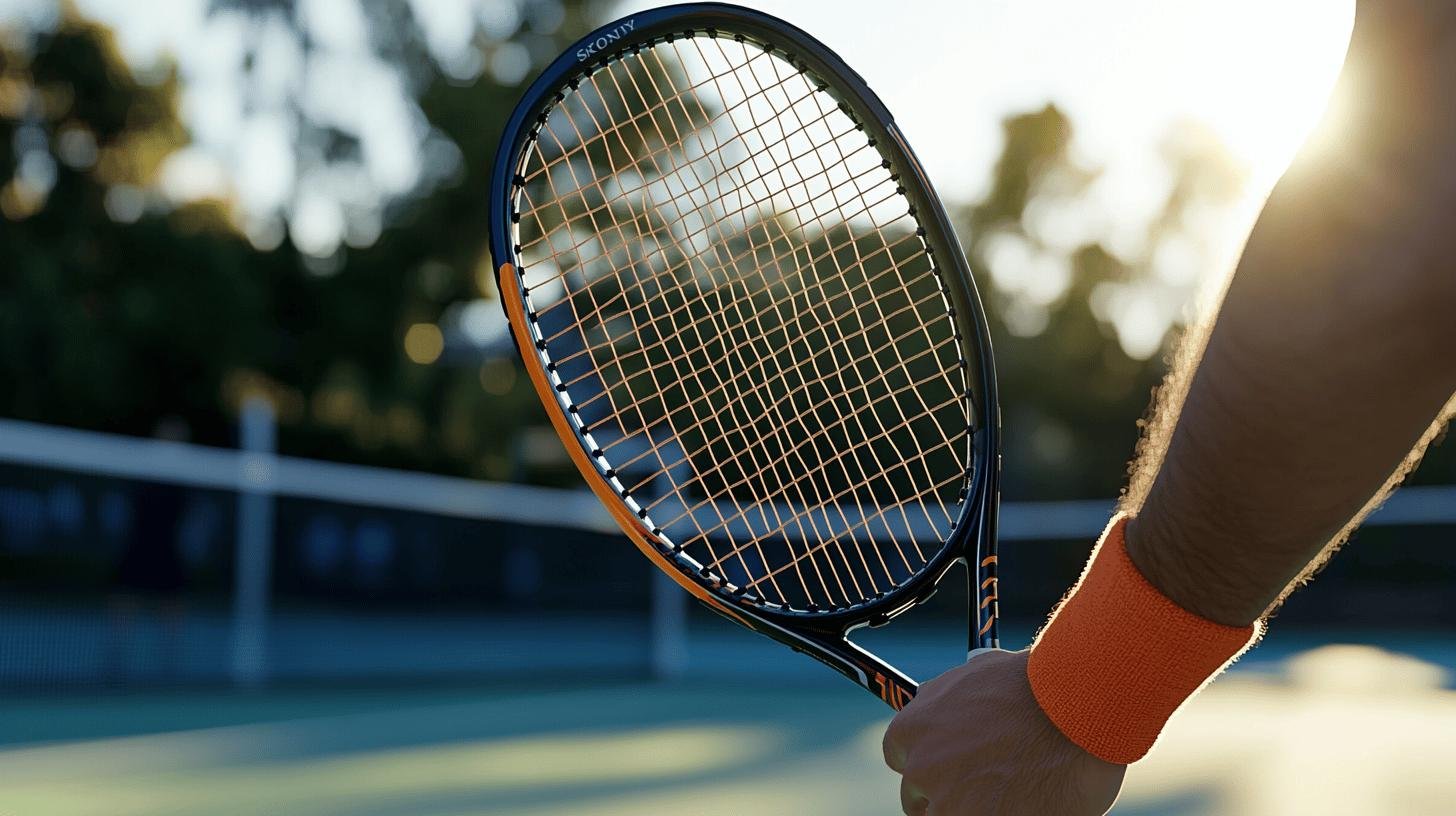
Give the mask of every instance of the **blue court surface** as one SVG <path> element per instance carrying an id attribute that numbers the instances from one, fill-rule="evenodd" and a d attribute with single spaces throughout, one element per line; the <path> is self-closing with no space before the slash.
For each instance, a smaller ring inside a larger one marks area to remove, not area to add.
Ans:
<path id="1" fill-rule="evenodd" d="M 726 677 L 710 660 L 697 660 L 683 678 L 671 682 L 617 681 L 564 685 L 547 676 L 510 684 L 334 688 L 275 688 L 249 694 L 226 690 L 11 695 L 0 706 L 0 815 L 75 816 L 275 814 L 377 816 L 684 814 L 888 814 L 897 812 L 897 778 L 880 765 L 878 745 L 889 711 L 848 683 L 753 639 L 741 640 L 720 628 L 732 645 L 718 653 L 738 669 Z M 1413 637 L 1385 645 L 1319 645 L 1294 637 L 1272 642 L 1182 711 L 1152 756 L 1133 768 L 1117 814 L 1446 814 L 1456 797 L 1456 692 L 1450 690 L 1452 644 Z"/>

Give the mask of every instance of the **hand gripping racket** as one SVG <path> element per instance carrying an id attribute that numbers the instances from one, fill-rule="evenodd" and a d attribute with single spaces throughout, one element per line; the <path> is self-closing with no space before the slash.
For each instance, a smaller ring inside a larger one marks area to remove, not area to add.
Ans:
<path id="1" fill-rule="evenodd" d="M 997 644 L 996 528 L 999 418 L 988 333 L 967 263 L 934 190 L 884 105 L 843 61 L 811 36 L 771 16 L 728 5 L 703 2 L 640 12 L 604 26 L 569 48 L 532 84 L 509 120 L 494 168 L 490 238 L 501 298 L 530 378 L 578 469 L 636 547 L 712 610 L 832 666 L 898 710 L 916 693 L 916 682 L 846 638 L 857 627 L 881 625 L 929 597 L 954 563 L 968 563 L 971 648 Z"/>

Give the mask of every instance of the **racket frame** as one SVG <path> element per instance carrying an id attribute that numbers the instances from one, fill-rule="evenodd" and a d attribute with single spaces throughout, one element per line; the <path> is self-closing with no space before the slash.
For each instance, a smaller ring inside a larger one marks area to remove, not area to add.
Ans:
<path id="1" fill-rule="evenodd" d="M 490 248 L 497 271 L 499 293 L 529 377 L 575 465 L 626 534 L 648 558 L 708 608 L 832 667 L 898 710 L 914 696 L 918 684 L 884 661 L 848 640 L 849 633 L 863 626 L 880 626 L 929 598 L 954 565 L 965 563 L 969 587 L 969 650 L 998 646 L 998 622 L 996 533 L 1000 467 L 1000 415 L 990 340 L 974 281 L 950 220 L 922 166 L 884 104 L 856 72 L 826 46 L 802 30 L 769 15 L 728 4 L 692 3 L 662 7 L 629 15 L 602 26 L 565 50 L 529 87 L 509 119 L 495 159 L 490 190 Z M 566 402 L 551 382 L 516 270 L 520 262 L 516 234 L 515 182 L 523 150 L 536 134 L 570 78 L 605 65 L 633 49 L 671 37 L 699 36 L 704 33 L 771 45 L 777 54 L 829 83 L 825 91 L 844 105 L 900 175 L 952 307 L 959 332 L 961 358 L 968 362 L 969 400 L 975 411 L 967 492 L 948 542 L 917 574 L 877 599 L 836 610 L 811 612 L 759 605 L 716 590 L 717 584 L 680 564 L 608 483 L 579 433 L 569 422 Z"/>

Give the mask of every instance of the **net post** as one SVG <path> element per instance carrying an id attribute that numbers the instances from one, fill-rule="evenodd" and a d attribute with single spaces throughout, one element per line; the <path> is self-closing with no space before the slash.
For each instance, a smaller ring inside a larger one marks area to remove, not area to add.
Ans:
<path id="1" fill-rule="evenodd" d="M 658 570 L 652 569 L 652 578 L 650 619 L 650 666 L 653 679 L 663 681 L 680 679 L 686 671 L 688 660 L 687 626 L 688 596 L 676 582 Z M 661 484 L 661 478 L 655 480 L 649 492 L 659 497 L 668 493 L 672 484 L 684 484 L 691 478 L 691 470 L 685 459 L 666 474 L 667 485 Z M 657 433 L 655 429 L 648 434 L 655 440 Z"/>
<path id="2" fill-rule="evenodd" d="M 274 518 L 276 419 L 272 403 L 264 397 L 254 396 L 244 401 L 239 420 L 239 439 L 242 452 L 239 461 L 231 668 L 231 681 L 239 687 L 255 687 L 265 682 L 267 666 L 267 621 L 269 609 Z"/>
<path id="3" fill-rule="evenodd" d="M 652 569 L 651 616 L 651 647 L 650 656 L 652 676 L 656 680 L 672 680 L 680 678 L 685 672 L 688 660 L 686 622 L 688 596 L 671 578 L 656 569 Z"/>

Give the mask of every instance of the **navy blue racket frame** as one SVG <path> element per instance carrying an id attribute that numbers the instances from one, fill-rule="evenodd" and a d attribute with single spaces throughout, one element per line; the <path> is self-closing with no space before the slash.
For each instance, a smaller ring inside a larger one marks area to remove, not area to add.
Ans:
<path id="1" fill-rule="evenodd" d="M 969 589 L 969 649 L 997 647 L 999 614 L 996 536 L 1000 469 L 1000 415 L 990 338 L 974 280 L 950 220 L 922 166 L 885 105 L 860 76 L 826 46 L 802 30 L 770 15 L 726 3 L 689 3 L 642 11 L 606 24 L 574 43 L 531 84 L 509 119 L 495 159 L 491 187 L 490 249 L 499 275 L 517 276 L 500 287 L 509 319 L 530 321 L 521 281 L 515 196 L 523 150 L 535 139 L 552 106 L 562 100 L 572 81 L 655 42 L 693 36 L 727 37 L 753 42 L 774 52 L 827 85 L 825 89 L 873 139 L 913 206 L 921 235 L 933 257 L 959 330 L 961 356 L 970 368 L 968 396 L 974 415 L 964 503 L 947 545 L 910 579 L 873 600 L 837 609 L 813 611 L 773 608 L 736 597 L 711 580 L 669 558 L 677 574 L 659 558 L 652 559 L 711 609 L 831 666 L 897 709 L 913 698 L 918 685 L 903 673 L 848 640 L 849 633 L 862 626 L 880 626 L 930 597 L 954 565 L 966 564 Z M 512 327 L 527 365 L 541 365 L 537 349 L 528 341 L 535 327 Z M 548 411 L 565 411 L 569 406 L 542 390 Z M 602 472 L 583 469 L 583 477 L 608 481 Z M 585 449 L 585 440 L 564 438 L 563 443 Z M 627 534 L 640 542 L 643 531 L 626 528 Z"/>

